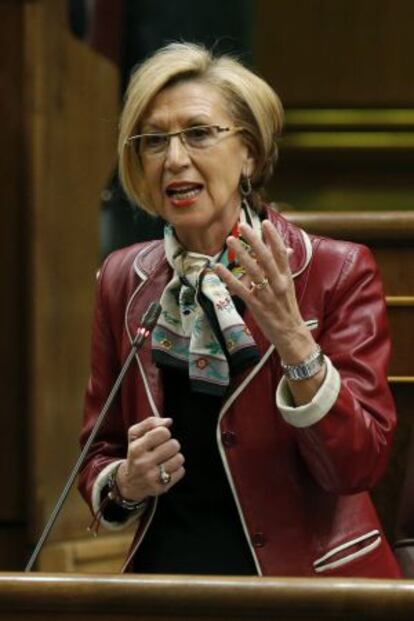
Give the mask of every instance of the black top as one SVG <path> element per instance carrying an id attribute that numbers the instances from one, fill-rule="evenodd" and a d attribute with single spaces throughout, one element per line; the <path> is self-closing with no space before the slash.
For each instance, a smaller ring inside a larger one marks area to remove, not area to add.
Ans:
<path id="1" fill-rule="evenodd" d="M 223 398 L 192 392 L 187 373 L 171 368 L 163 369 L 163 381 L 165 393 L 165 416 L 173 418 L 172 435 L 181 443 L 181 451 L 185 458 L 186 476 L 166 493 L 159 497 L 156 513 L 144 539 L 137 551 L 134 561 L 134 571 L 142 573 L 172 573 L 238 575 L 257 575 L 255 564 L 244 534 L 233 496 L 227 480 L 217 446 L 216 431 L 218 416 Z"/>

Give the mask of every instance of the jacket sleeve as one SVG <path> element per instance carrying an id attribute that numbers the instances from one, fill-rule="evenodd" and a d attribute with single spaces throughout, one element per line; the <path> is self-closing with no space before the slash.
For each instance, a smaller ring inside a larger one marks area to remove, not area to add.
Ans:
<path id="1" fill-rule="evenodd" d="M 98 273 L 95 306 L 92 328 L 91 349 L 91 370 L 85 396 L 83 426 L 81 432 L 80 442 L 83 447 L 89 436 L 98 415 L 103 406 L 121 368 L 120 354 L 117 349 L 116 340 L 112 328 L 104 291 L 105 276 L 111 261 L 109 256 Z M 118 399 L 115 399 L 110 411 L 95 439 L 80 472 L 78 486 L 81 493 L 95 515 L 102 499 L 97 497 L 97 492 L 105 485 L 105 474 L 109 474 L 112 469 L 126 454 L 126 433 L 121 423 L 122 419 Z M 103 485 L 96 485 L 100 478 Z"/>
<path id="2" fill-rule="evenodd" d="M 304 424 L 301 408 L 288 408 L 292 411 L 284 418 L 294 427 L 300 451 L 314 477 L 325 490 L 340 494 L 354 493 L 372 488 L 381 477 L 387 464 L 396 419 L 393 401 L 387 381 L 387 371 L 390 352 L 390 344 L 384 297 L 378 269 L 369 250 L 363 246 L 351 245 L 345 258 L 334 288 L 326 297 L 323 325 L 318 341 L 324 353 L 331 363 L 329 392 L 326 385 L 321 386 L 321 394 L 315 396 L 315 402 L 327 402 L 326 411 L 320 410 L 318 415 Z"/>

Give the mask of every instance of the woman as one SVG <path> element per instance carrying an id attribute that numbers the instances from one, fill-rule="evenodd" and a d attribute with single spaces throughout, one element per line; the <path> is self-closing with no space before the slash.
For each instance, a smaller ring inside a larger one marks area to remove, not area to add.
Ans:
<path id="1" fill-rule="evenodd" d="M 120 397 L 93 446 L 80 477 L 80 488 L 98 520 L 114 529 L 136 520 L 137 533 L 125 566 L 135 572 L 396 577 L 400 575 L 367 492 L 383 475 L 396 418 L 386 379 L 389 344 L 382 289 L 378 271 L 368 250 L 362 246 L 308 236 L 262 202 L 261 191 L 275 163 L 283 112 L 277 96 L 265 82 L 230 57 L 213 58 L 204 48 L 190 44 L 172 44 L 153 55 L 132 76 L 120 125 L 120 175 L 127 194 L 149 212 L 161 216 L 167 223 L 164 240 L 141 244 L 116 252 L 107 259 L 100 273 L 92 341 L 92 372 L 87 394 L 82 442 L 86 439 L 137 330 L 142 313 L 152 301 L 160 301 L 163 313 L 123 384 Z"/>

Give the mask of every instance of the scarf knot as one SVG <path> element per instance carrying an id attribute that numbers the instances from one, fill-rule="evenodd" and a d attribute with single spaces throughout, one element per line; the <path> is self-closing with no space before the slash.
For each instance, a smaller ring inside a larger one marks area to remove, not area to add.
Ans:
<path id="1" fill-rule="evenodd" d="M 191 386 L 194 391 L 221 396 L 226 392 L 232 375 L 258 362 L 259 354 L 255 343 L 248 329 L 239 313 L 226 286 L 214 271 L 214 265 L 219 261 L 229 267 L 226 250 L 215 257 L 188 251 L 178 241 L 171 226 L 166 224 L 164 235 L 166 258 L 174 271 L 172 278 L 163 291 L 160 301 L 162 309 L 158 322 L 152 334 L 153 359 L 157 364 L 187 369 L 190 377 Z M 247 206 L 241 210 L 241 221 L 248 221 L 257 230 L 261 230 L 259 217 Z"/>

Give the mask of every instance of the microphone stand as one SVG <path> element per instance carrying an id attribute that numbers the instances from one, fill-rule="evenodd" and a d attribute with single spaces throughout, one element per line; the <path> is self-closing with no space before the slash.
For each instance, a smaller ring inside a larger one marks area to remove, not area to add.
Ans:
<path id="1" fill-rule="evenodd" d="M 78 474 L 88 452 L 112 404 L 124 378 L 138 349 L 140 349 L 154 327 L 159 315 L 161 308 L 157 303 L 152 303 L 142 319 L 142 324 L 138 329 L 137 333 L 132 343 L 130 351 L 100 413 L 97 418 L 89 437 L 82 450 L 72 470 L 53 510 L 35 547 L 25 568 L 24 572 L 30 572 L 58 516 Z"/>

